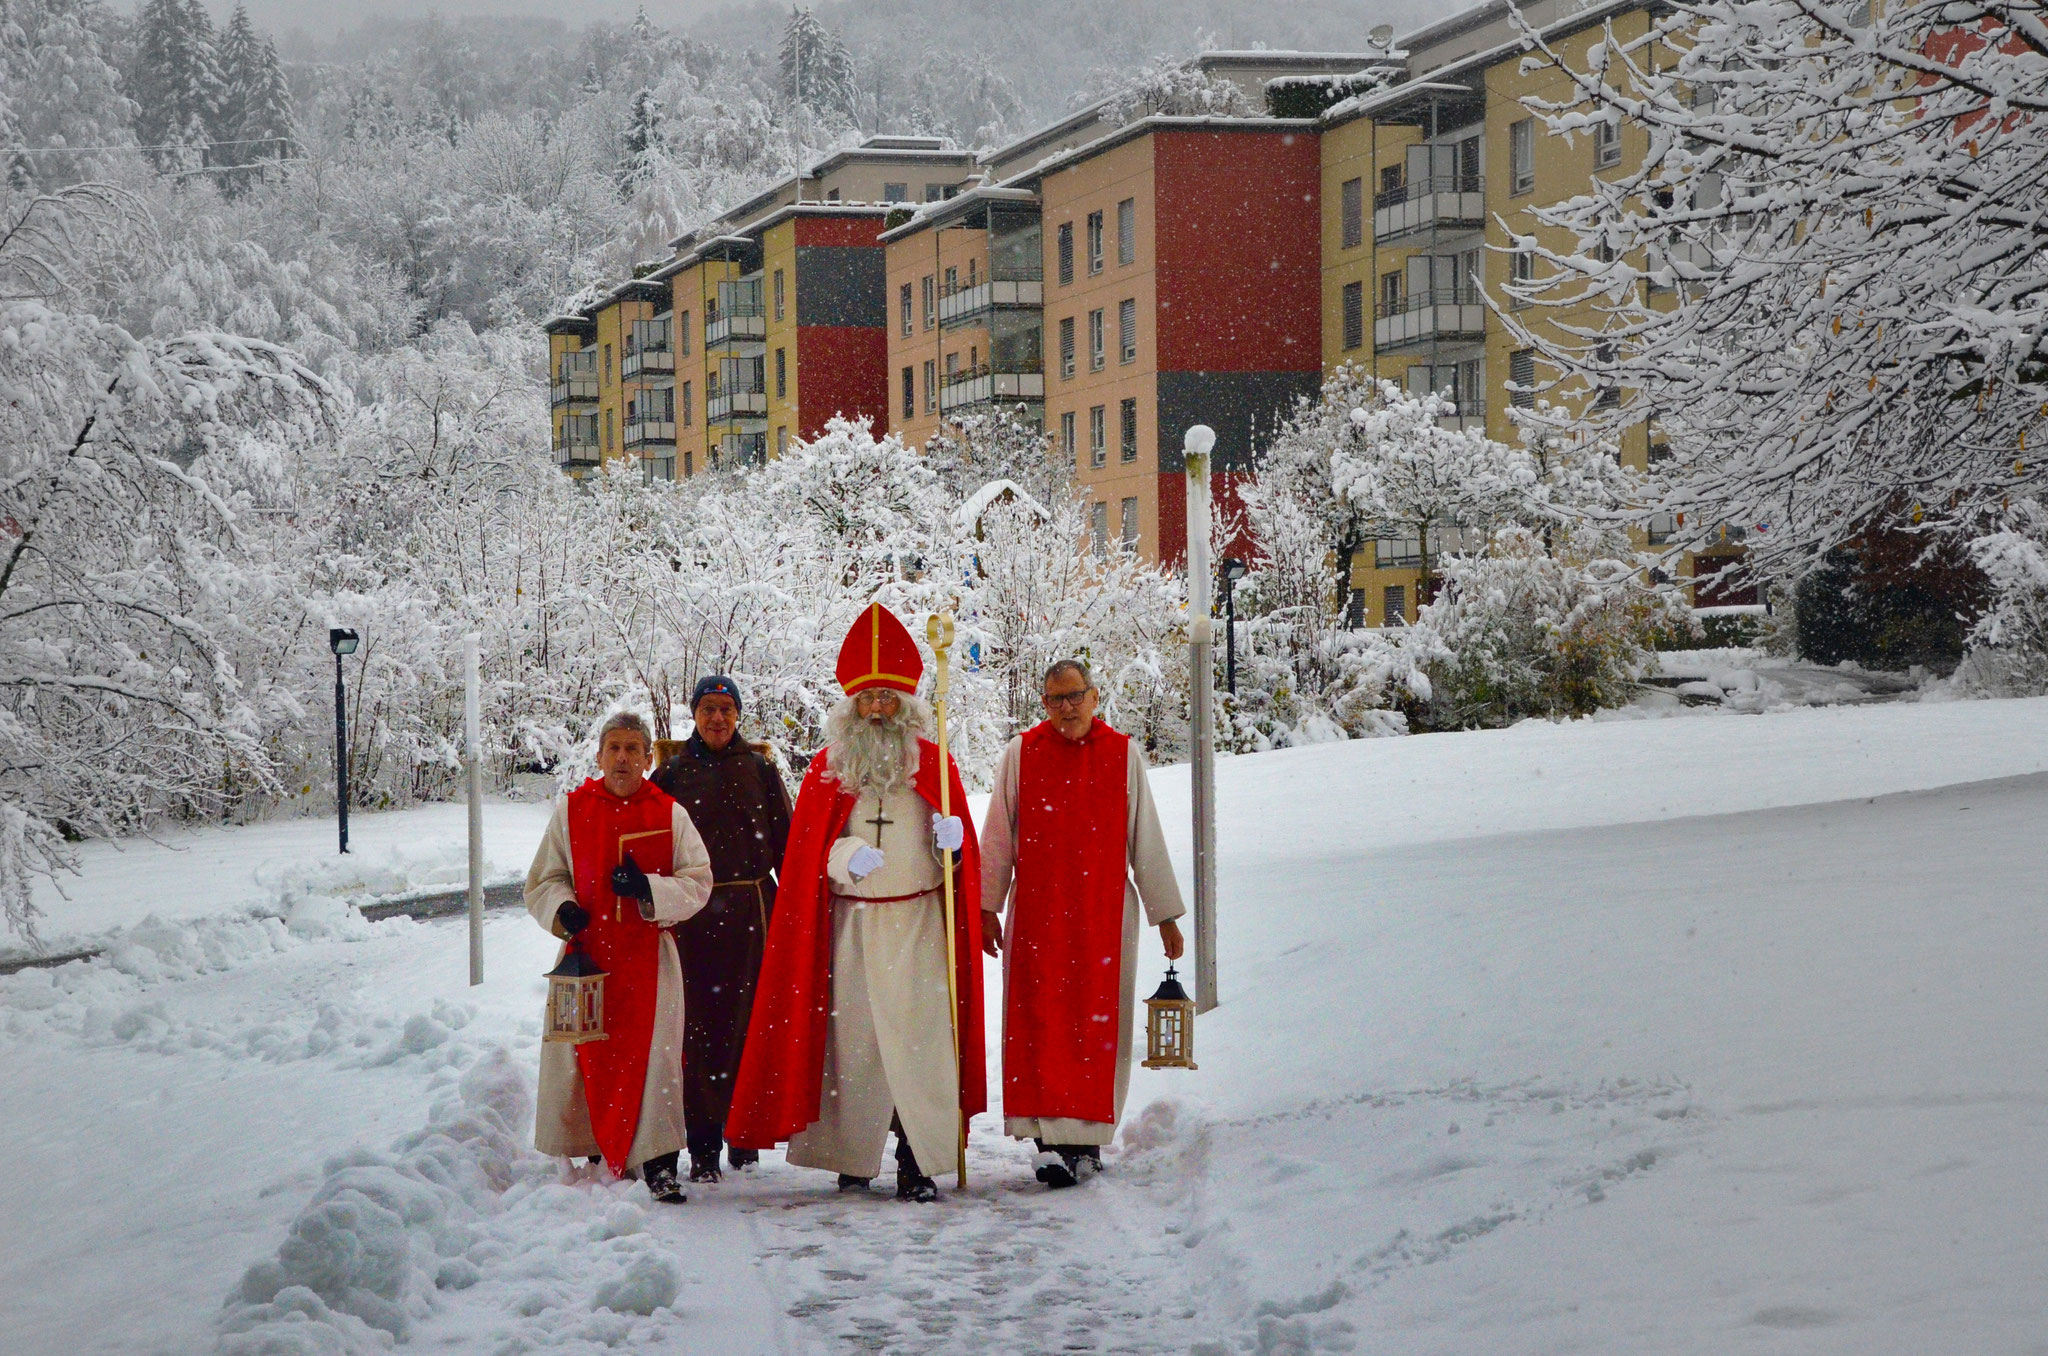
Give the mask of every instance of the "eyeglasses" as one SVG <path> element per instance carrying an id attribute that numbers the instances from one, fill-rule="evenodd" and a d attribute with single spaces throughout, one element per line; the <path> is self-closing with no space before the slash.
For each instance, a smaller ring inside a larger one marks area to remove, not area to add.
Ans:
<path id="1" fill-rule="evenodd" d="M 1074 692 L 1061 694 L 1044 694 L 1042 700 L 1048 708 L 1061 708 L 1069 710 L 1078 710 L 1084 699 L 1095 690 L 1090 686 Z"/>
<path id="2" fill-rule="evenodd" d="M 899 694 L 887 689 L 871 689 L 855 695 L 854 703 L 857 709 L 868 709 L 880 704 L 895 706 L 900 705 Z"/>

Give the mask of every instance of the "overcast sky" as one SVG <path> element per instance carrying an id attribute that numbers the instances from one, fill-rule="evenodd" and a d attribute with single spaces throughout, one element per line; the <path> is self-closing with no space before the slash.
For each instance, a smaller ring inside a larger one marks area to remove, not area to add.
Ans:
<path id="1" fill-rule="evenodd" d="M 433 11 L 451 19 L 469 15 L 508 14 L 565 19 L 574 28 L 594 19 L 629 20 L 643 0 L 577 0 L 571 5 L 559 0 L 436 0 L 422 4 L 397 3 L 392 0 L 244 0 L 253 20 L 262 28 L 279 33 L 298 27 L 317 37 L 327 37 L 341 29 L 355 27 L 365 19 L 380 14 L 423 15 Z M 666 27 L 674 27 L 710 7 L 701 0 L 644 0 L 650 18 Z M 209 8 L 222 23 L 233 10 L 235 0 L 208 0 Z"/>

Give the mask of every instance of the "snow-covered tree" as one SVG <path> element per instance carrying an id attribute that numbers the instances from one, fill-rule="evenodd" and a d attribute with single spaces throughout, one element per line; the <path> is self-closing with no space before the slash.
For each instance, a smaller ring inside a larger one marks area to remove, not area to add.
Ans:
<path id="1" fill-rule="evenodd" d="M 777 48 L 782 91 L 791 102 L 829 120 L 851 123 L 858 109 L 857 76 L 853 58 L 840 38 L 822 25 L 809 7 L 793 7 Z"/>
<path id="2" fill-rule="evenodd" d="M 120 81 L 98 36 L 98 15 L 90 0 L 10 0 L 0 12 L 0 172 L 16 189 L 57 188 L 86 179 L 110 164 L 113 156 L 95 149 L 68 151 L 64 148 L 132 147 L 132 106 L 121 92 Z"/>
<path id="3" fill-rule="evenodd" d="M 180 173 L 197 167 L 192 160 L 220 137 L 219 120 L 227 91 L 220 70 L 213 26 L 201 0 L 147 0 L 138 17 L 136 65 L 129 75 L 129 91 L 137 106 L 135 133 L 161 170 Z"/>
<path id="4" fill-rule="evenodd" d="M 1049 437 L 1029 420 L 1022 406 L 969 413 L 948 422 L 924 444 L 924 456 L 955 494 L 966 495 L 993 481 L 1011 481 L 1044 504 L 1072 492 L 1073 468 L 1054 454 Z"/>
<path id="5" fill-rule="evenodd" d="M 1246 117 L 1261 116 L 1265 112 L 1231 79 L 1206 71 L 1187 59 L 1161 55 L 1135 71 L 1099 70 L 1094 83 L 1105 99 L 1101 115 L 1104 122 L 1122 125 L 1153 115 Z"/>
<path id="6" fill-rule="evenodd" d="M 1966 529 L 2013 497 L 2039 494 L 2044 466 L 2023 444 L 2048 437 L 2048 257 L 2039 206 L 2048 171 L 2048 33 L 2038 1 L 1870 6 L 1845 0 L 1676 0 L 1640 39 L 1597 42 L 1580 68 L 1525 27 L 1532 57 L 1569 77 L 1569 96 L 1530 104 L 1558 136 L 1621 120 L 1648 132 L 1647 156 L 1534 216 L 1571 232 L 1577 247 L 1547 250 L 1535 235 L 1515 242 L 1540 260 L 1535 281 L 1511 289 L 1528 307 L 1501 315 L 1520 343 L 1534 344 L 1573 389 L 1614 388 L 1621 398 L 1604 410 L 1566 399 L 1546 419 L 1609 430 L 1654 414 L 1677 453 L 1661 506 L 1709 532 L 1724 522 L 1750 526 L 1749 559 L 1758 570 L 1797 573 L 1862 529 L 1908 523 Z M 1555 309 L 1592 301 L 1592 318 L 1561 324 Z"/>

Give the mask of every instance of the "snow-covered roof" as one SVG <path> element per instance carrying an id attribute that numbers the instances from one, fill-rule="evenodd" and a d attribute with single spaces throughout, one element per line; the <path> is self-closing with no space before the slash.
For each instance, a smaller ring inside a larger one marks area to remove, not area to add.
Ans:
<path id="1" fill-rule="evenodd" d="M 1234 130 L 1273 133 L 1289 133 L 1317 130 L 1318 122 L 1314 119 L 1287 119 L 1264 116 L 1182 116 L 1153 114 L 1118 127 L 1097 139 L 1055 152 L 1003 183 L 1005 187 L 1034 184 L 1046 174 L 1093 157 L 1126 142 L 1157 131 L 1181 129 Z"/>
<path id="2" fill-rule="evenodd" d="M 992 505 L 1009 498 L 1021 504 L 1035 517 L 1042 521 L 1050 517 L 1049 511 L 1024 489 L 1009 479 L 999 479 L 986 484 L 972 494 L 954 511 L 952 518 L 955 525 L 964 528 L 975 526 Z"/>
<path id="3" fill-rule="evenodd" d="M 883 232 L 879 238 L 885 243 L 942 225 L 956 217 L 965 216 L 991 203 L 1010 203 L 1036 206 L 1040 200 L 1033 190 L 983 184 L 963 191 L 949 199 L 917 206 L 910 220 Z"/>

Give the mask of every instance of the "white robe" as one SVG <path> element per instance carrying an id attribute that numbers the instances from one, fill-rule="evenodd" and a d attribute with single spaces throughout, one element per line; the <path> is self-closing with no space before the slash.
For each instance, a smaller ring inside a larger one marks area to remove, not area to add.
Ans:
<path id="1" fill-rule="evenodd" d="M 1068 1118 L 1005 1117 L 1006 1133 L 1021 1139 L 1041 1139 L 1049 1145 L 1104 1145 L 1110 1143 L 1123 1110 L 1128 1087 L 1135 1012 L 1140 906 L 1150 926 L 1181 917 L 1186 912 L 1160 827 L 1139 742 L 1133 738 L 1128 745 L 1126 842 L 1129 873 L 1125 887 L 1125 915 L 1121 961 L 1120 1019 L 1113 1104 L 1116 1121 L 1104 1123 Z M 1022 736 L 1011 739 L 997 765 L 994 788 L 980 833 L 983 905 L 992 911 L 1009 896 L 1016 862 L 1019 773 Z M 1004 921 L 1004 938 L 1014 935 L 1018 901 L 1011 897 Z M 1006 946 L 1003 959 L 1006 990 L 1008 982 L 1009 952 Z"/>
<path id="2" fill-rule="evenodd" d="M 863 793 L 827 859 L 827 883 L 833 895 L 833 1004 L 822 1078 L 819 1119 L 789 1141 L 787 1162 L 862 1177 L 878 1175 L 893 1110 L 926 1176 L 956 1169 L 959 1095 L 948 994 L 943 898 L 928 803 L 906 786 L 880 803 L 885 825 L 876 833 L 876 797 Z M 881 847 L 885 863 L 857 883 L 846 871 L 847 861 L 862 844 Z"/>
<path id="3" fill-rule="evenodd" d="M 656 1009 L 640 1117 L 626 1167 L 685 1147 L 682 1076 L 683 1013 L 681 972 L 673 937 L 665 930 L 659 940 Z M 600 1153 L 591 1125 L 583 1080 L 573 1044 L 542 1042 L 534 1146 L 544 1154 L 576 1158 Z M 709 899 L 713 877 L 708 853 L 686 811 L 678 804 L 672 812 L 672 875 L 650 877 L 653 921 L 667 926 L 694 916 Z M 564 936 L 555 921 L 560 905 L 576 899 L 566 796 L 559 796 L 525 882 L 524 901 L 529 913 L 555 936 Z"/>

